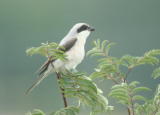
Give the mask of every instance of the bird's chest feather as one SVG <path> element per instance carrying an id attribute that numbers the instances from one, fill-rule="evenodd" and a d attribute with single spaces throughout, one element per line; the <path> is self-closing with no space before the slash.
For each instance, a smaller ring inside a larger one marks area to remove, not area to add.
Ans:
<path id="1" fill-rule="evenodd" d="M 73 47 L 72 46 L 71 50 L 66 53 L 67 54 L 67 58 L 69 61 L 73 61 L 73 63 L 80 63 L 83 59 L 85 55 L 84 45 L 85 45 L 84 41 L 77 41 Z"/>

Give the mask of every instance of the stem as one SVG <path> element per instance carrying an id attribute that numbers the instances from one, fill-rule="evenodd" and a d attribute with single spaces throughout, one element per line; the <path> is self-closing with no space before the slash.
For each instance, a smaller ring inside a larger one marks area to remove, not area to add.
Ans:
<path id="1" fill-rule="evenodd" d="M 134 115 L 134 106 L 132 98 L 131 99 L 131 105 L 132 111 L 132 115 Z"/>
<path id="2" fill-rule="evenodd" d="M 129 107 L 127 107 L 128 113 L 128 115 L 131 115 L 131 111 Z"/>
<path id="3" fill-rule="evenodd" d="M 133 68 L 128 68 L 128 70 L 124 79 L 124 83 L 128 82 L 127 81 L 128 76 L 132 69 Z"/>
<path id="4" fill-rule="evenodd" d="M 66 97 L 65 96 L 65 92 L 64 94 L 65 89 L 61 87 L 60 88 L 60 83 L 58 82 L 60 90 L 61 90 L 62 99 L 63 99 L 65 109 L 67 106 L 68 106 Z M 58 80 L 59 81 L 61 77 L 61 74 L 57 72 L 56 71 L 56 75 Z M 54 65 L 51 63 L 52 68 L 54 68 Z"/>
<path id="5" fill-rule="evenodd" d="M 111 76 L 107 76 L 108 78 L 112 80 L 115 84 L 119 84 L 119 83 L 116 79 Z"/>
<path id="6" fill-rule="evenodd" d="M 128 114 L 129 115 L 135 115 L 134 110 L 134 104 L 132 98 L 132 97 L 129 93 L 130 98 L 131 96 L 130 101 L 131 104 L 128 108 L 127 106 Z M 128 70 L 123 80 L 124 83 L 127 83 L 127 78 L 132 69 L 133 68 L 128 68 Z M 130 108 L 130 106 L 131 106 L 131 107 Z"/>
<path id="7" fill-rule="evenodd" d="M 66 97 L 65 96 L 65 92 L 64 94 L 65 89 L 61 87 L 60 88 L 60 83 L 58 82 L 61 92 L 62 97 L 64 104 L 65 109 L 67 106 L 68 106 Z M 49 56 L 48 47 L 47 47 L 46 51 L 48 60 L 51 60 L 51 56 Z M 56 72 L 56 74 L 58 81 L 60 80 L 61 76 L 61 74 Z M 53 63 L 52 62 L 51 65 L 53 69 L 54 67 Z M 48 45 L 48 40 L 47 43 Z M 43 67 L 43 66 L 42 65 L 42 67 Z"/>
<path id="8" fill-rule="evenodd" d="M 132 99 L 131 100 L 131 105 L 127 107 L 128 115 L 135 115 L 134 111 L 134 107 Z M 131 107 L 130 108 L 130 106 L 131 106 Z"/>
<path id="9" fill-rule="evenodd" d="M 131 99 L 130 97 L 130 102 L 131 104 L 127 107 L 128 113 L 128 115 L 135 115 L 134 110 L 134 104 L 131 96 L 130 94 Z"/>
<path id="10" fill-rule="evenodd" d="M 66 97 L 65 96 L 65 92 L 64 94 L 65 89 L 59 86 L 61 91 L 62 98 L 64 103 L 64 107 L 66 108 L 68 106 Z M 61 74 L 56 72 L 57 78 L 59 81 L 61 77 Z M 58 83 L 59 83 L 59 82 L 58 81 Z"/>

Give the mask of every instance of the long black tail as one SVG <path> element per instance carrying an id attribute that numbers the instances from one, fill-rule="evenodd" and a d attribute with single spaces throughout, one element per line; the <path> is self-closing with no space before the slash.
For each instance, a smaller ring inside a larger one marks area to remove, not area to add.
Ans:
<path id="1" fill-rule="evenodd" d="M 52 64 L 53 60 L 47 60 L 41 67 L 39 70 L 39 74 L 38 78 L 33 85 L 29 88 L 27 90 L 25 93 L 27 95 L 28 94 L 37 86 L 51 73 L 51 69 L 53 69 L 53 68 Z"/>
<path id="2" fill-rule="evenodd" d="M 27 90 L 25 93 L 27 95 L 28 94 L 37 86 L 50 74 L 50 71 L 47 71 L 45 72 L 38 77 L 38 78 L 33 85 L 29 88 Z"/>

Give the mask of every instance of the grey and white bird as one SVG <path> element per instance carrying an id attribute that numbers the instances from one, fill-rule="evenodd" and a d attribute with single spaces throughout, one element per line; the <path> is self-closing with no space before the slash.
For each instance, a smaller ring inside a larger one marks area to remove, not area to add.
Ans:
<path id="1" fill-rule="evenodd" d="M 63 46 L 65 48 L 60 50 L 63 50 L 65 52 L 67 60 L 65 61 L 59 60 L 61 59 L 53 60 L 48 60 L 44 63 L 40 69 L 39 74 L 39 76 L 36 82 L 27 90 L 26 94 L 27 94 L 33 90 L 37 85 L 39 85 L 42 80 L 47 77 L 50 73 L 55 72 L 64 72 L 62 71 L 66 70 L 70 71 L 72 69 L 76 69 L 77 65 L 79 65 L 82 61 L 84 59 L 85 53 L 85 44 L 87 39 L 91 32 L 95 30 L 95 29 L 88 25 L 89 24 L 83 23 L 78 23 L 73 26 L 65 37 L 60 41 L 59 46 Z"/>

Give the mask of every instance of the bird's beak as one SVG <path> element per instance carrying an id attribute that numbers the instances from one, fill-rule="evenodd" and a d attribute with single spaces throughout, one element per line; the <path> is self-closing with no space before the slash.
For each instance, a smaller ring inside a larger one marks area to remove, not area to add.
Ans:
<path id="1" fill-rule="evenodd" d="M 95 28 L 91 27 L 89 27 L 89 31 L 95 31 Z"/>

